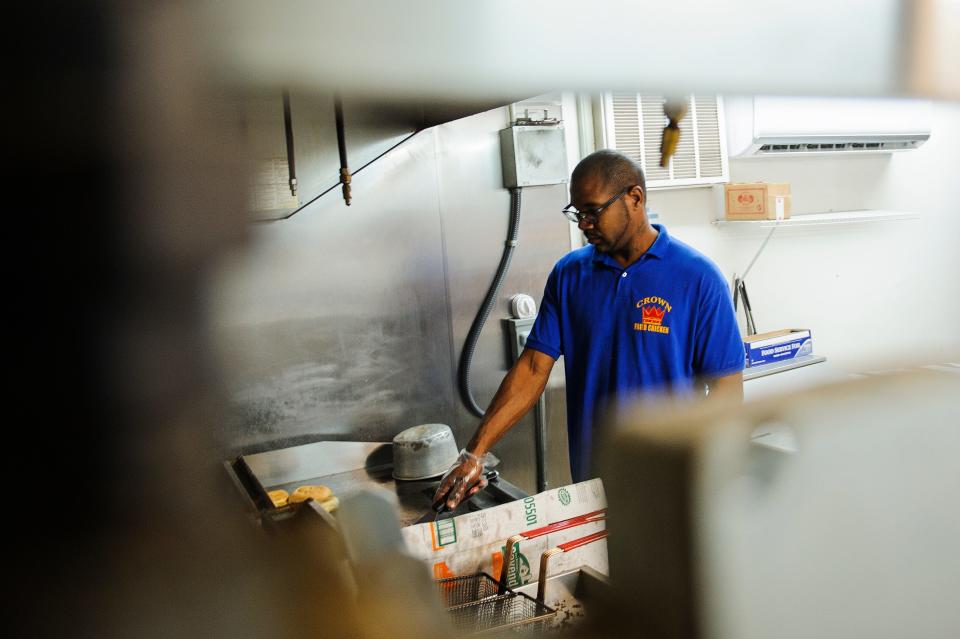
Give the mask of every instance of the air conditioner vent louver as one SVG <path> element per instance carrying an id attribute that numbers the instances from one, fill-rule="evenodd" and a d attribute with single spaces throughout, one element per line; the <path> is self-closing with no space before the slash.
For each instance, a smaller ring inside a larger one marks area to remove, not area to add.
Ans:
<path id="1" fill-rule="evenodd" d="M 791 144 L 763 144 L 757 149 L 756 154 L 798 153 L 851 152 L 869 152 L 905 150 L 917 148 L 921 142 L 914 140 L 897 142 L 880 142 L 864 143 L 860 142 L 838 143 L 813 143 Z"/>

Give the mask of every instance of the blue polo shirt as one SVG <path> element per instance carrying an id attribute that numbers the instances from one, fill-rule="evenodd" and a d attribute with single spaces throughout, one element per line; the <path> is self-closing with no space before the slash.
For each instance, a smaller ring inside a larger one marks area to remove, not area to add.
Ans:
<path id="1" fill-rule="evenodd" d="M 572 473 L 575 482 L 589 478 L 594 423 L 611 402 L 649 391 L 685 394 L 695 392 L 695 378 L 727 375 L 744 369 L 744 349 L 727 284 L 718 268 L 703 254 L 670 236 L 662 225 L 653 225 L 660 233 L 646 253 L 625 269 L 607 254 L 597 252 L 592 245 L 573 251 L 559 260 L 548 277 L 538 316 L 525 345 L 557 359 L 563 354 L 565 362 L 569 444 Z"/>

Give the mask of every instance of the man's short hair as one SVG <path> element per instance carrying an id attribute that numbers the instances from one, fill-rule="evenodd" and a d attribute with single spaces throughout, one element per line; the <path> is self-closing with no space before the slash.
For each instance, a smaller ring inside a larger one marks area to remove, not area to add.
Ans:
<path id="1" fill-rule="evenodd" d="M 602 149 L 590 154 L 581 160 L 575 168 L 571 177 L 572 182 L 589 176 L 596 175 L 600 177 L 604 185 L 614 190 L 619 190 L 634 185 L 639 185 L 646 196 L 645 178 L 641 167 L 638 162 L 617 151 L 609 149 Z"/>

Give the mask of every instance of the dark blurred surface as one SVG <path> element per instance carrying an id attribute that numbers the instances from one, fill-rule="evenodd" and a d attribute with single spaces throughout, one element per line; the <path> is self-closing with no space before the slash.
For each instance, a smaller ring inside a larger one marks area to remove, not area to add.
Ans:
<path id="1" fill-rule="evenodd" d="M 251 528 L 224 472 L 212 433 L 223 407 L 209 359 L 202 304 L 206 268 L 225 248 L 241 244 L 245 233 L 242 194 L 235 186 L 228 103 L 210 88 L 191 48 L 191 26 L 175 5 L 42 3 L 32 6 L 33 17 L 15 27 L 30 64 L 15 72 L 13 127 L 8 127 L 12 229 L 7 234 L 8 297 L 13 353 L 6 454 L 7 484 L 17 495 L 7 582 L 13 597 L 12 636 L 330 636 L 349 636 L 353 610 L 336 578 L 337 547 L 323 528 L 279 538 Z"/>

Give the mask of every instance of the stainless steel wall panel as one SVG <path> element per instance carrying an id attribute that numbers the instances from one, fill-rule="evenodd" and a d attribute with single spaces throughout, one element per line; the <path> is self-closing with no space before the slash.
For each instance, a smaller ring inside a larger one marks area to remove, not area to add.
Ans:
<path id="1" fill-rule="evenodd" d="M 302 204 L 338 182 L 340 165 L 335 125 L 334 98 L 333 93 L 299 91 L 291 94 L 291 108 Z M 388 149 L 418 128 L 421 123 L 421 108 L 417 105 L 389 107 L 385 104 L 346 97 L 343 101 L 345 135 L 350 169 L 354 171 Z M 339 189 L 335 189 L 332 197 L 341 199 Z"/>
<path id="2" fill-rule="evenodd" d="M 250 251 L 225 268 L 213 286 L 215 335 L 226 365 L 227 387 L 237 418 L 223 429 L 223 440 L 232 451 L 248 453 L 318 440 L 387 441 L 402 429 L 423 422 L 449 423 L 462 447 L 480 422 L 461 405 L 456 386 L 457 365 L 463 343 L 496 269 L 507 233 L 510 197 L 502 185 L 498 131 L 507 125 L 507 109 L 501 108 L 424 131 L 353 179 L 354 205 L 345 207 L 336 189 L 289 220 L 258 225 Z M 527 292 L 539 302 L 548 272 L 569 247 L 568 226 L 559 211 L 568 199 L 565 185 L 526 188 L 523 192 L 519 244 L 496 306 L 480 338 L 473 366 L 474 396 L 486 407 L 511 363 L 502 318 L 509 317 L 508 300 L 514 293 Z M 495 447 L 508 479 L 529 491 L 535 491 L 534 429 L 532 416 L 527 417 Z M 551 482 L 567 471 L 562 363 L 555 368 L 548 393 Z M 550 399 L 560 395 L 559 408 Z"/>
<path id="3" fill-rule="evenodd" d="M 434 132 L 424 132 L 382 163 L 371 167 L 354 180 L 355 203 L 348 209 L 335 191 L 291 219 L 258 226 L 251 252 L 219 281 L 216 311 L 219 342 L 226 359 L 228 390 L 235 404 L 237 419 L 223 435 L 232 448 L 245 451 L 319 439 L 387 440 L 404 427 L 428 421 L 450 421 L 453 389 L 450 373 L 450 331 L 447 316 L 441 233 L 436 195 L 436 166 L 433 160 Z"/>
<path id="4" fill-rule="evenodd" d="M 510 197 L 502 182 L 498 131 L 508 125 L 506 109 L 499 109 L 438 127 L 440 207 L 444 225 L 454 353 L 458 358 L 475 315 L 491 282 L 504 247 L 509 220 Z M 530 293 L 539 303 L 547 276 L 556 260 L 569 249 L 568 225 L 559 211 L 566 203 L 567 185 L 527 187 L 522 192 L 519 243 L 495 307 L 479 339 L 473 363 L 473 393 L 479 405 L 485 407 L 496 391 L 510 364 L 509 347 L 500 319 L 509 316 L 509 299 L 516 293 Z M 531 412 L 496 446 L 495 453 L 502 458 L 508 478 L 527 491 L 535 492 L 534 426 Z M 457 401 L 455 433 L 466 440 L 481 421 Z M 566 458 L 552 461 L 553 465 L 566 465 Z M 562 364 L 554 372 L 562 380 Z"/>

